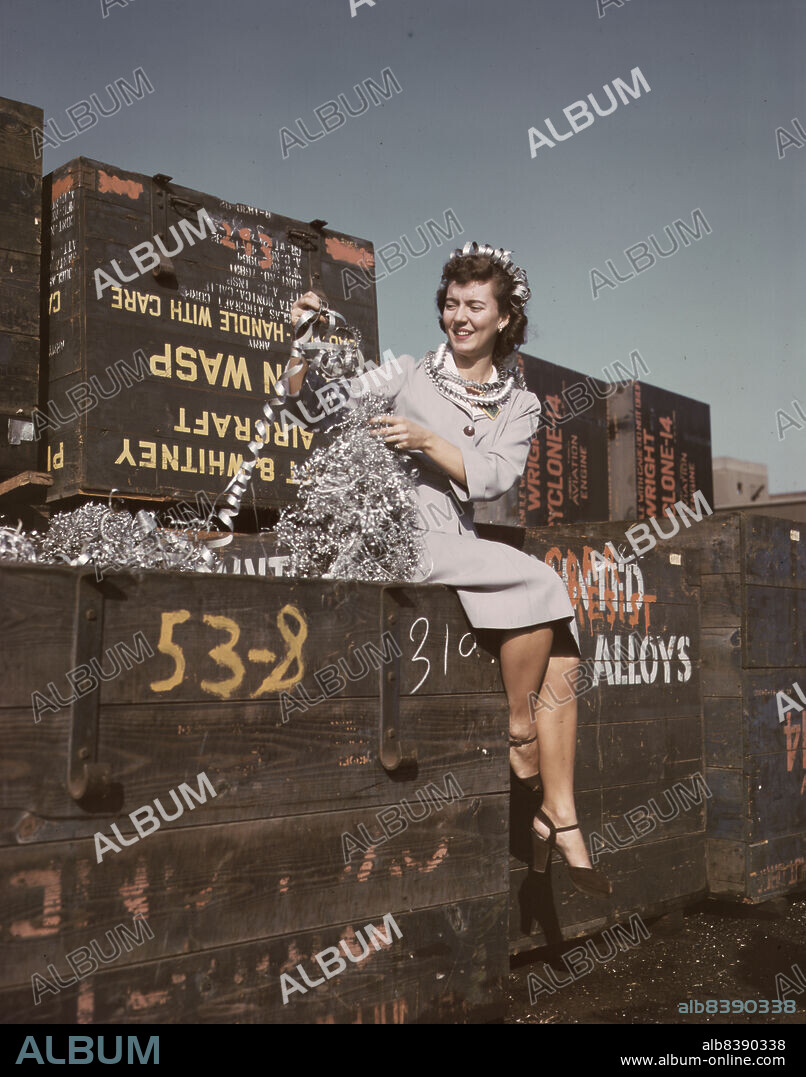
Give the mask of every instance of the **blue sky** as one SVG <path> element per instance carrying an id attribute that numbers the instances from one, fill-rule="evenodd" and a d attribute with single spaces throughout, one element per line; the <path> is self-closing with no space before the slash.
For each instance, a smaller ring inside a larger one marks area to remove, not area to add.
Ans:
<path id="1" fill-rule="evenodd" d="M 3 0 L 0 16 L 1 94 L 39 105 L 65 129 L 65 108 L 142 66 L 156 91 L 44 156 L 45 172 L 80 154 L 144 173 L 166 172 L 182 185 L 305 220 L 324 217 L 332 227 L 385 245 L 405 235 L 418 247 L 417 226 L 452 209 L 465 230 L 449 246 L 471 239 L 507 247 L 528 273 L 532 290 L 528 352 L 593 375 L 638 349 L 652 371 L 645 380 L 710 403 L 714 454 L 768 463 L 773 492 L 805 488 L 806 428 L 776 438 L 776 411 L 797 398 L 806 409 L 803 354 L 806 265 L 803 221 L 806 150 L 791 146 L 779 160 L 775 132 L 796 118 L 806 127 L 806 6 L 798 0 L 629 0 L 598 13 L 596 0 L 378 0 L 351 13 L 350 0 L 137 0 L 104 8 L 102 0 Z M 433 297 L 448 246 L 432 244 L 428 252 L 378 283 L 381 348 L 418 355 L 440 342 Z M 282 156 L 279 130 L 301 116 L 309 131 L 320 130 L 312 109 L 389 67 L 403 90 L 326 137 Z M 624 249 L 662 231 L 699 208 L 712 231 L 628 281 L 592 299 L 590 273 L 609 259 L 627 277 Z M 559 133 L 569 130 L 562 109 L 611 83 L 639 66 L 651 90 L 566 140 L 530 155 L 528 129 L 551 119 Z"/>

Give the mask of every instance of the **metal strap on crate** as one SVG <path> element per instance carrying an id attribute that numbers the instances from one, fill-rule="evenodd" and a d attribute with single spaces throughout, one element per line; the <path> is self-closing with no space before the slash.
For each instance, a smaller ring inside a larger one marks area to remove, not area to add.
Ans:
<path id="1" fill-rule="evenodd" d="M 111 788 L 111 764 L 98 762 L 98 743 L 100 704 L 100 689 L 76 697 L 70 704 L 70 721 L 66 786 L 70 795 L 75 801 L 87 803 L 107 797 Z M 104 597 L 101 588 L 95 581 L 94 573 L 80 572 L 76 578 L 73 632 L 73 669 L 88 665 L 91 659 L 99 659 L 102 653 Z"/>
<path id="2" fill-rule="evenodd" d="M 400 680 L 400 605 L 398 589 L 383 586 L 380 591 L 380 604 L 379 633 L 382 650 L 385 656 L 386 650 L 385 640 L 391 636 L 396 645 L 389 662 L 384 661 L 379 668 L 379 760 L 386 771 L 393 771 L 414 763 L 417 757 L 416 748 L 401 741 L 399 724 Z"/>

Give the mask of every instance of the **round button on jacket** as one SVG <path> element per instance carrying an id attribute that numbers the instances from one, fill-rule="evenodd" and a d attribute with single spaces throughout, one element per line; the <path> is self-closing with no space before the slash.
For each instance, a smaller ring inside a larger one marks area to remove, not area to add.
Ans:
<path id="1" fill-rule="evenodd" d="M 474 436 L 475 432 L 475 428 L 471 425 L 467 425 L 463 430 L 464 434 L 470 437 Z"/>

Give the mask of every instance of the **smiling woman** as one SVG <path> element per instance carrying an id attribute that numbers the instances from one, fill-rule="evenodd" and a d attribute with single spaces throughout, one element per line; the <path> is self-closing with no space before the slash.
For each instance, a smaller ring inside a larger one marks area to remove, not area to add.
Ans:
<path id="1" fill-rule="evenodd" d="M 573 784 L 577 715 L 575 696 L 553 710 L 532 704 L 544 687 L 550 691 L 578 668 L 579 646 L 573 610 L 563 580 L 547 565 L 511 547 L 479 538 L 473 520 L 473 503 L 500 497 L 520 479 L 540 415 L 539 398 L 527 391 L 517 364 L 517 348 L 524 342 L 527 319 L 524 308 L 530 294 L 525 272 L 512 264 L 508 251 L 468 242 L 445 262 L 436 301 L 446 341 L 419 361 L 408 355 L 399 356 L 394 374 L 381 386 L 367 374 L 351 379 L 347 408 L 353 408 L 368 391 L 384 396 L 395 412 L 370 419 L 373 433 L 391 447 L 410 454 L 417 467 L 415 486 L 421 539 L 431 565 L 422 581 L 454 587 L 472 626 L 497 633 L 502 674 L 510 711 L 510 758 L 513 775 L 537 796 L 543 787 L 543 806 L 536 801 L 532 834 L 534 871 L 545 872 L 552 848 L 557 848 L 568 864 L 573 884 L 588 894 L 606 896 L 612 891 L 606 876 L 592 868 L 576 819 Z M 317 294 L 308 291 L 293 304 L 292 322 L 321 305 Z M 289 382 L 288 400 L 298 397 L 308 368 L 305 360 Z"/>

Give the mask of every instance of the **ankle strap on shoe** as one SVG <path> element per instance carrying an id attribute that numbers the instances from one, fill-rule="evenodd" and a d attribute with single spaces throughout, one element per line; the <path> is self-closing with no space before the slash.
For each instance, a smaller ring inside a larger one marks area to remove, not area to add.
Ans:
<path id="1" fill-rule="evenodd" d="M 531 743 L 537 740 L 537 733 L 535 735 L 527 739 L 515 738 L 510 735 L 509 742 L 509 746 L 519 748 Z"/>

